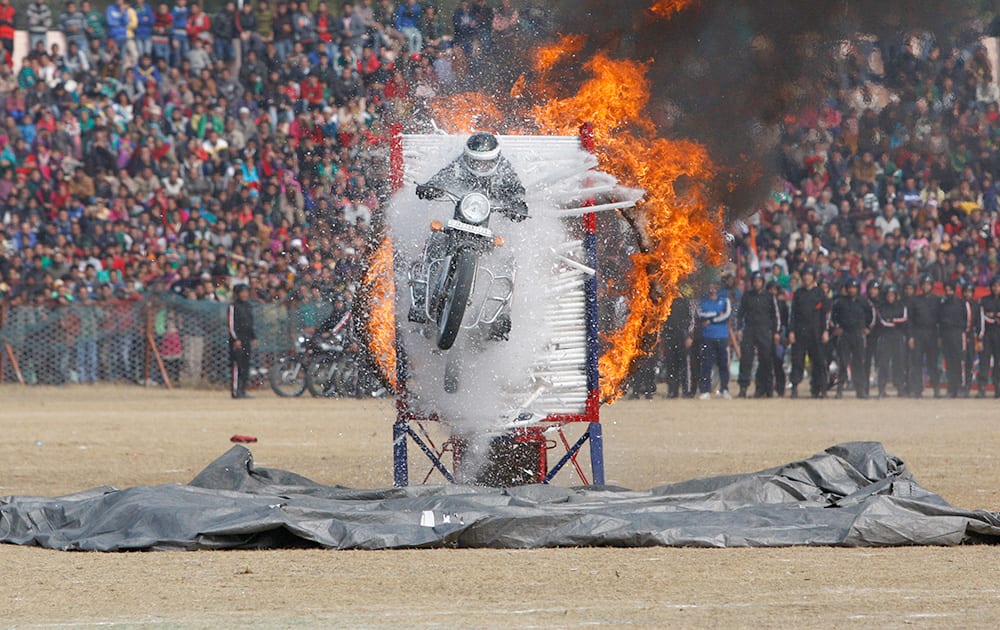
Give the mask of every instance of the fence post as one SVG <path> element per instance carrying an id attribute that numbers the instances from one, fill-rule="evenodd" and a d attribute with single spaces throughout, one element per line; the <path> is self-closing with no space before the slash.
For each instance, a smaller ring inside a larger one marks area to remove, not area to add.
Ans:
<path id="1" fill-rule="evenodd" d="M 10 362 L 11 366 L 18 381 L 21 385 L 26 385 L 23 375 L 21 371 L 12 345 L 8 342 L 4 342 L 4 352 L 0 354 L 0 384 L 4 383 L 4 354 Z M 9 305 L 5 304 L 0 305 L 0 329 L 6 328 Z"/>
<path id="2" fill-rule="evenodd" d="M 155 359 L 156 363 L 166 388 L 172 391 L 172 385 L 164 363 L 155 339 L 155 326 L 156 308 L 153 300 L 148 300 L 146 304 L 147 309 L 146 328 L 146 341 L 149 349 L 146 355 L 146 372 L 145 379 L 149 381 L 150 365 L 150 353 Z"/>

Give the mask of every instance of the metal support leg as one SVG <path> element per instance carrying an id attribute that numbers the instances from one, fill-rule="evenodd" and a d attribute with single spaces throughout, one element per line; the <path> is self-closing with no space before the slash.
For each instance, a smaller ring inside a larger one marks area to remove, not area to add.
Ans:
<path id="1" fill-rule="evenodd" d="M 590 446 L 590 454 L 592 473 L 592 485 L 605 486 L 605 475 L 603 449 L 603 438 L 602 427 L 599 422 L 594 422 L 589 424 Z"/>
<path id="2" fill-rule="evenodd" d="M 397 420 L 393 426 L 393 485 L 396 487 L 404 487 L 408 485 L 408 463 L 407 442 L 408 428 L 406 420 Z"/>

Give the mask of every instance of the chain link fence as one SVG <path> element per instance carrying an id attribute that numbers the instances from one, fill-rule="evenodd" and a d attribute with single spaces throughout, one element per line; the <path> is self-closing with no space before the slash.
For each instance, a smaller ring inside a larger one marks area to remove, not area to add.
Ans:
<path id="1" fill-rule="evenodd" d="M 173 387 L 228 388 L 229 379 L 227 302 L 189 300 L 169 293 L 130 299 L 110 299 L 77 303 L 39 298 L 34 304 L 0 305 L 0 382 L 53 385 L 68 383 L 127 383 Z M 276 359 L 293 351 L 296 337 L 317 327 L 333 309 L 327 300 L 274 304 L 253 303 L 255 327 L 259 345 L 252 362 L 252 379 L 257 386 L 267 386 L 266 372 Z M 363 357 L 358 368 L 365 372 L 371 371 Z M 367 388 L 359 388 L 359 396 Z"/>

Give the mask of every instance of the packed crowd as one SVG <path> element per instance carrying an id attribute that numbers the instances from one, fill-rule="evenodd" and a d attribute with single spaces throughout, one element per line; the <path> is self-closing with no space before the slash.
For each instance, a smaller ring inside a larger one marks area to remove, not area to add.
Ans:
<path id="1" fill-rule="evenodd" d="M 863 37 L 846 47 L 832 74 L 819 76 L 824 100 L 786 119 L 781 135 L 781 176 L 770 199 L 753 215 L 734 224 L 736 266 L 717 295 L 677 303 L 656 356 L 634 380 L 632 396 L 652 395 L 656 373 L 667 383 L 667 395 L 728 395 L 729 356 L 739 357 L 739 395 L 746 395 L 756 358 L 756 396 L 797 394 L 807 353 L 811 363 L 811 394 L 822 397 L 835 389 L 838 395 L 850 378 L 859 396 L 866 397 L 871 384 L 884 396 L 890 383 L 900 395 L 919 396 L 926 382 L 936 395 L 986 395 L 988 382 L 1000 386 L 1000 330 L 996 320 L 1000 273 L 1000 88 L 985 45 L 974 37 L 965 45 L 947 46 L 923 32 L 900 42 L 879 42 Z M 713 385 L 705 381 L 714 366 L 726 376 Z M 812 314 L 797 300 L 807 287 Z M 809 322 L 806 336 L 801 328 L 804 316 Z"/>
<path id="2" fill-rule="evenodd" d="M 452 16 L 441 16 L 432 2 L 377 0 L 338 3 L 285 1 L 225 2 L 221 11 L 211 15 L 189 0 L 157 4 L 119 0 L 100 12 L 88 1 L 68 1 L 60 12 L 34 1 L 18 16 L 8 0 L 0 0 L 0 284 L 3 304 L 55 307 L 166 291 L 196 301 L 228 301 L 233 287 L 245 282 L 260 303 L 328 303 L 335 294 L 351 305 L 377 209 L 387 196 L 387 125 L 425 115 L 427 99 L 482 84 L 481 72 L 505 81 L 490 53 L 544 30 L 544 10 L 516 8 L 509 0 L 460 1 Z M 802 269 L 809 264 L 830 298 L 848 278 L 858 280 L 863 298 L 871 282 L 901 286 L 929 275 L 936 290 L 963 282 L 979 299 L 1000 270 L 997 175 L 1000 171 L 1000 90 L 985 50 L 974 37 L 960 45 L 948 45 L 918 33 L 899 43 L 860 38 L 845 49 L 834 73 L 822 74 L 824 103 L 789 116 L 781 130 L 781 179 L 768 203 L 733 228 L 738 247 L 737 298 L 752 269 L 774 284 L 779 303 L 803 285 Z M 14 60 L 14 26 L 27 27 L 30 52 Z M 48 39 L 51 29 L 63 32 L 65 47 Z"/>
<path id="3" fill-rule="evenodd" d="M 16 16 L 8 0 L 0 0 L 0 41 L 6 54 L 0 67 L 0 298 L 9 304 L 86 302 L 103 298 L 105 286 L 118 298 L 143 292 L 170 291 L 194 300 L 229 300 L 233 285 L 248 283 L 256 300 L 276 302 L 337 294 L 351 302 L 372 228 L 372 213 L 386 197 L 387 123 L 407 119 L 417 101 L 460 89 L 497 40 L 515 37 L 530 25 L 507 0 L 494 10 L 483 0 L 459 3 L 447 32 L 433 5 L 364 0 L 331 7 L 322 2 L 226 2 L 220 14 L 210 15 L 186 0 L 154 7 L 141 0 L 118 0 L 101 13 L 87 1 L 69 3 L 58 17 L 43 2 L 30 3 L 26 17 Z M 13 72 L 13 23 L 26 24 L 31 48 Z M 51 28 L 65 35 L 66 48 L 45 38 Z"/>

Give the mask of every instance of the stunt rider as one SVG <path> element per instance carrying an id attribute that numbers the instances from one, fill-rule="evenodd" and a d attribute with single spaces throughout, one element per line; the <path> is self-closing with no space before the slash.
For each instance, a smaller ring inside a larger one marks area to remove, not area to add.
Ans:
<path id="1" fill-rule="evenodd" d="M 462 154 L 423 184 L 417 186 L 416 193 L 420 199 L 437 199 L 443 196 L 446 190 L 460 196 L 472 192 L 482 193 L 499 206 L 502 213 L 518 223 L 528 217 L 528 209 L 524 200 L 525 190 L 520 180 L 507 159 L 501 154 L 497 137 L 491 133 L 479 132 L 472 135 L 467 141 Z"/>
<path id="2" fill-rule="evenodd" d="M 501 153 L 497 137 L 493 133 L 478 132 L 471 135 L 466 142 L 462 154 L 430 178 L 427 182 L 416 187 L 416 195 L 422 199 L 439 199 L 448 193 L 461 197 L 470 193 L 485 194 L 496 211 L 519 223 L 528 217 L 528 208 L 524 199 L 525 189 L 510 163 Z M 507 339 L 511 328 L 510 315 L 504 314 L 498 317 L 491 327 L 489 335 L 491 339 Z M 443 234 L 437 232 L 432 235 L 427 247 L 427 254 L 433 258 L 446 256 L 447 244 Z M 423 323 L 423 305 L 419 302 L 410 311 L 409 320 Z"/>

